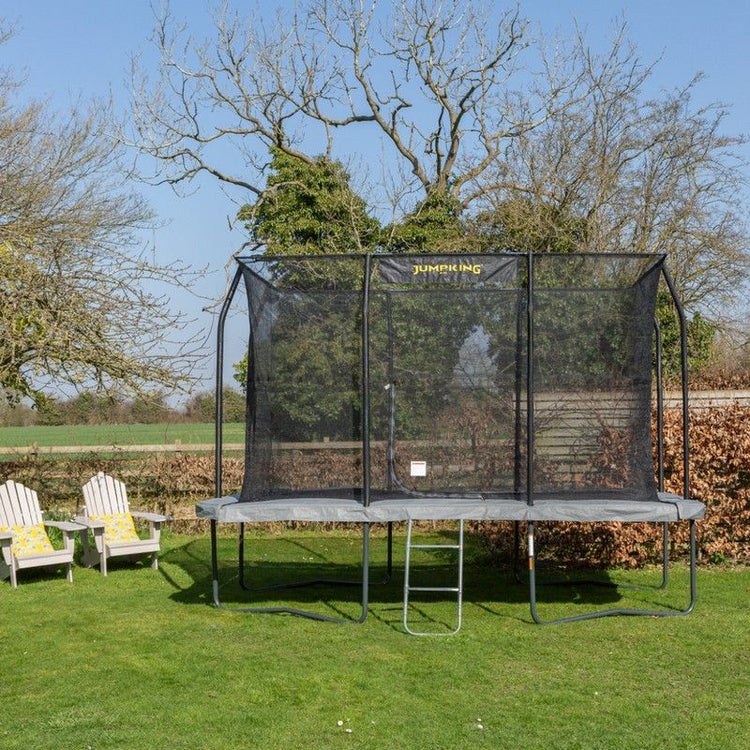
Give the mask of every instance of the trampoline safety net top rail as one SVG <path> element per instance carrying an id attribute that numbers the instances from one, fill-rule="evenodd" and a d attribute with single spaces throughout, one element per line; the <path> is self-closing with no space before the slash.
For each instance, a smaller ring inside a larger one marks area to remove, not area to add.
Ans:
<path id="1" fill-rule="evenodd" d="M 241 257 L 220 318 L 217 365 L 216 497 L 196 505 L 197 515 L 214 523 L 297 520 L 368 523 L 426 519 L 610 521 L 691 521 L 702 518 L 704 505 L 689 498 L 687 418 L 684 422 L 684 489 L 680 497 L 662 492 L 662 434 L 652 446 L 651 415 L 655 400 L 661 425 L 660 335 L 655 316 L 660 281 L 672 297 L 682 333 L 683 408 L 687 416 L 685 317 L 662 254 L 558 254 L 500 253 L 469 255 L 351 255 L 296 257 Z M 244 483 L 235 494 L 225 494 L 222 484 L 221 400 L 225 317 L 240 283 L 246 289 L 249 325 Z"/>

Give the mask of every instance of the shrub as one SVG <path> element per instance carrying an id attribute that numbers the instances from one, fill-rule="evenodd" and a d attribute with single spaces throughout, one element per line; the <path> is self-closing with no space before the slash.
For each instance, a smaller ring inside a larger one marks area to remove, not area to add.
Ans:
<path id="1" fill-rule="evenodd" d="M 689 430 L 690 448 L 690 496 L 707 504 L 706 517 L 697 525 L 699 560 L 710 562 L 750 563 L 750 421 L 750 408 L 734 405 L 691 412 Z M 632 567 L 646 563 L 658 562 L 661 558 L 661 525 L 634 523 L 545 523 L 538 527 L 538 550 L 540 557 L 562 562 L 604 567 L 617 566 Z M 680 410 L 667 409 L 664 416 L 665 442 L 665 490 L 681 495 L 683 490 L 682 415 Z M 512 524 L 504 522 L 481 527 L 494 552 L 504 558 L 511 557 L 513 544 Z M 670 524 L 670 552 L 687 554 L 688 523 Z"/>

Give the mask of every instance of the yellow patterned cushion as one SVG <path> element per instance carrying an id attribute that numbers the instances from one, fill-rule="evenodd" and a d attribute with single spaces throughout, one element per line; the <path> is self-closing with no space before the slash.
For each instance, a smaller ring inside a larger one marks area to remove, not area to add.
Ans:
<path id="1" fill-rule="evenodd" d="M 135 530 L 133 519 L 129 512 L 111 514 L 91 515 L 90 519 L 94 521 L 99 521 L 105 523 L 104 541 L 108 544 L 138 541 L 139 538 Z"/>
<path id="2" fill-rule="evenodd" d="M 14 556 L 19 557 L 27 555 L 48 553 L 54 551 L 42 522 L 32 526 L 24 526 L 16 525 L 0 527 L 0 531 L 6 532 L 10 531 L 12 535 L 12 552 Z"/>

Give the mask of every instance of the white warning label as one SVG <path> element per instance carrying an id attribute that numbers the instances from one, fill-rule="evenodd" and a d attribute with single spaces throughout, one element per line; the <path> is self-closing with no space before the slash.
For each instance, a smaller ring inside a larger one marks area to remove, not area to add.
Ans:
<path id="1" fill-rule="evenodd" d="M 426 461 L 410 461 L 410 475 L 413 477 L 426 477 L 427 473 L 427 465 Z"/>

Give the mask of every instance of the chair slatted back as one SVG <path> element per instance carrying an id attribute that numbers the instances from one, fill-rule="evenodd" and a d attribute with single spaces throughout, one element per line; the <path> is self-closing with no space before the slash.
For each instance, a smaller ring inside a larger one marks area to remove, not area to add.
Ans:
<path id="1" fill-rule="evenodd" d="M 89 516 L 96 515 L 109 515 L 117 513 L 128 513 L 129 509 L 125 484 L 100 471 L 96 476 L 92 477 L 83 487 L 83 493 L 85 502 L 86 512 Z"/>
<path id="2" fill-rule="evenodd" d="M 43 522 L 42 514 L 39 505 L 37 492 L 23 485 L 12 480 L 7 480 L 0 488 L 0 526 L 32 526 Z"/>

